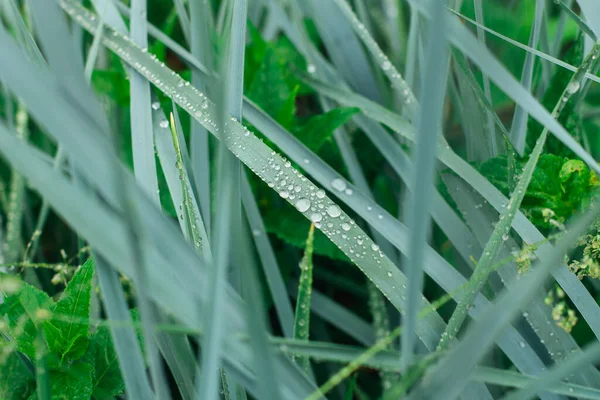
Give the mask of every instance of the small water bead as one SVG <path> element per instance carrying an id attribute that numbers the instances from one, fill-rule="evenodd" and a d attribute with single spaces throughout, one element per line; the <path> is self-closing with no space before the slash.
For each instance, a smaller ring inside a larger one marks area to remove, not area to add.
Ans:
<path id="1" fill-rule="evenodd" d="M 160 108 L 160 104 L 157 100 L 157 102 L 153 102 L 151 106 L 152 106 L 152 109 L 157 110 Z"/>
<path id="2" fill-rule="evenodd" d="M 261 235 L 261 231 L 258 229 L 253 229 L 252 232 L 253 236 L 257 237 Z"/>
<path id="3" fill-rule="evenodd" d="M 340 191 L 340 192 L 345 190 L 347 186 L 346 182 L 344 180 L 337 178 L 331 182 L 331 185 L 335 190 Z"/>
<path id="4" fill-rule="evenodd" d="M 509 239 L 509 235 L 508 234 L 504 234 L 503 236 L 502 234 L 502 241 L 507 241 Z"/>
<path id="5" fill-rule="evenodd" d="M 383 71 L 388 71 L 391 67 L 392 66 L 390 61 L 389 60 L 385 60 L 382 64 L 381 66 Z"/>
<path id="6" fill-rule="evenodd" d="M 574 81 L 569 83 L 566 89 L 567 93 L 572 94 L 576 93 L 580 88 L 580 82 L 576 81 Z"/>
<path id="7" fill-rule="evenodd" d="M 325 192 L 323 190 L 319 190 L 316 192 L 316 196 L 321 199 L 325 197 Z"/>
<path id="8" fill-rule="evenodd" d="M 321 221 L 322 219 L 322 214 L 320 213 L 314 213 L 310 215 L 310 220 L 315 223 L 317 223 Z"/>
<path id="9" fill-rule="evenodd" d="M 373 243 L 371 244 L 371 248 L 374 252 L 375 251 L 379 250 L 379 246 L 377 244 Z"/>
<path id="10" fill-rule="evenodd" d="M 294 191 L 297 193 L 299 193 L 301 190 L 301 186 L 298 185 L 294 187 Z"/>
<path id="11" fill-rule="evenodd" d="M 194 112 L 194 115 L 199 118 L 201 118 L 203 116 L 203 112 L 199 110 L 198 110 Z"/>
<path id="12" fill-rule="evenodd" d="M 526 346 L 526 344 L 522 341 L 520 342 L 519 343 L 519 344 L 521 348 L 525 348 Z"/>
<path id="13" fill-rule="evenodd" d="M 347 223 L 343 223 L 341 226 L 344 231 L 349 231 L 351 228 L 351 226 Z"/>
<path id="14" fill-rule="evenodd" d="M 346 195 L 350 196 L 351 195 L 353 194 L 353 190 L 349 188 L 345 190 Z"/>
<path id="15" fill-rule="evenodd" d="M 163 128 L 168 128 L 169 126 L 169 122 L 166 120 L 162 120 L 159 124 L 160 127 Z"/>
<path id="16" fill-rule="evenodd" d="M 288 168 L 291 166 L 291 162 L 287 161 L 286 161 L 284 165 L 287 169 Z"/>
<path id="17" fill-rule="evenodd" d="M 298 211 L 303 212 L 307 212 L 311 205 L 311 203 L 308 199 L 304 198 L 300 198 L 295 204 Z"/>
<path id="18" fill-rule="evenodd" d="M 286 191 L 282 191 L 279 193 L 282 198 L 287 199 L 289 197 L 289 193 Z"/>
<path id="19" fill-rule="evenodd" d="M 341 214 L 341 209 L 336 205 L 331 205 L 327 207 L 326 211 L 329 216 L 333 218 L 336 218 L 340 216 Z"/>
<path id="20" fill-rule="evenodd" d="M 391 278 L 393 276 L 392 271 L 388 271 L 387 274 L 388 277 Z"/>
<path id="21" fill-rule="evenodd" d="M 312 64 L 310 64 L 307 66 L 307 70 L 309 74 L 314 74 L 316 71 L 316 66 Z"/>

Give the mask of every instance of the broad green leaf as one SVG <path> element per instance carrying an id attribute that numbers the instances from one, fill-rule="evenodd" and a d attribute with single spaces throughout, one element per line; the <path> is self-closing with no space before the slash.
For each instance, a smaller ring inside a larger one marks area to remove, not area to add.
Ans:
<path id="1" fill-rule="evenodd" d="M 284 76 L 284 68 L 280 63 L 274 50 L 270 48 L 267 49 L 261 64 L 254 77 L 248 89 L 247 96 L 258 104 L 264 111 L 273 116 L 277 116 L 281 108 L 288 100 L 292 92 Z"/>
<path id="2" fill-rule="evenodd" d="M 294 129 L 293 132 L 297 138 L 311 150 L 315 152 L 319 151 L 325 142 L 329 140 L 335 130 L 347 122 L 361 110 L 357 108 L 337 108 L 320 115 L 312 117 L 304 124 Z"/>
<path id="3" fill-rule="evenodd" d="M 91 355 L 94 363 L 93 390 L 94 397 L 98 399 L 104 399 L 111 398 L 122 393 L 125 389 L 125 385 L 120 371 L 117 353 L 115 351 L 110 332 L 107 327 L 102 326 L 92 335 L 88 351 Z"/>
<path id="4" fill-rule="evenodd" d="M 92 378 L 94 371 L 93 365 L 85 362 L 75 362 L 58 371 L 51 371 L 49 377 L 51 385 L 52 400 L 86 400 L 91 398 L 93 391 Z"/>
<path id="5" fill-rule="evenodd" d="M 85 353 L 89 340 L 89 320 L 92 279 L 94 272 L 94 264 L 89 258 L 76 272 L 53 309 L 54 318 L 44 323 L 44 332 L 48 339 L 48 344 L 51 352 L 58 354 L 63 359 L 77 360 Z"/>
<path id="6" fill-rule="evenodd" d="M 2 356 L 0 360 L 0 399 L 23 399 L 28 397 L 34 389 L 33 385 L 35 382 L 33 375 L 26 367 L 15 351 L 11 351 L 7 354 Z M 1 351 L 9 350 L 2 343 L 0 346 Z"/>
<path id="7" fill-rule="evenodd" d="M 43 310 L 50 311 L 53 302 L 45 292 L 37 289 L 30 285 L 24 283 L 20 291 L 12 295 L 6 297 L 1 310 L 7 318 L 11 333 L 16 339 L 16 350 L 21 352 L 34 359 L 36 354 L 36 347 L 35 343 L 41 323 L 38 317 L 39 310 Z"/>

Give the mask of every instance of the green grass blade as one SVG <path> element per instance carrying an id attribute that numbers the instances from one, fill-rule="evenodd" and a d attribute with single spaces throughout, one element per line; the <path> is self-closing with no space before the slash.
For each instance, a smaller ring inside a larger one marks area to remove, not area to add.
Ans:
<path id="1" fill-rule="evenodd" d="M 525 148 L 526 131 L 527 113 L 521 107 L 517 107 L 514 113 L 511 128 L 511 140 L 516 150 L 522 155 Z M 531 30 L 528 46 L 533 48 L 537 48 L 539 44 L 544 10 L 546 4 L 544 0 L 536 0 L 535 16 Z M 521 78 L 520 82 L 524 89 L 530 92 L 532 88 L 533 74 L 533 70 L 535 59 L 532 53 L 527 53 L 523 66 Z"/>
<path id="2" fill-rule="evenodd" d="M 185 40 L 190 44 L 192 39 L 191 33 L 190 18 L 189 18 L 185 7 L 184 0 L 174 0 L 175 9 L 176 9 L 177 15 Z M 192 4 L 196 2 L 190 0 L 190 7 L 192 7 Z"/>
<path id="3" fill-rule="evenodd" d="M 445 91 L 438 89 L 446 86 L 448 55 L 448 48 L 445 40 L 446 22 L 445 8 L 441 5 L 432 4 L 432 18 L 430 22 L 429 41 L 427 52 L 427 62 L 425 70 L 421 111 L 418 118 L 418 134 L 413 156 L 412 181 L 412 187 L 407 206 L 407 228 L 412 232 L 408 251 L 404 263 L 408 278 L 407 311 L 404 321 L 406 332 L 402 337 L 402 364 L 405 368 L 412 364 L 415 341 L 414 327 L 416 323 L 419 306 L 420 294 L 423 289 L 424 278 L 423 265 L 425 261 L 425 248 L 430 231 L 430 210 L 432 202 L 432 195 L 435 191 L 433 182 L 435 173 L 436 147 L 430 144 L 438 142 L 441 129 L 445 95 Z"/>
<path id="4" fill-rule="evenodd" d="M 121 326 L 111 325 L 110 329 L 113 342 L 118 355 L 118 359 L 125 383 L 128 395 L 134 398 L 153 398 L 153 393 L 145 373 L 145 364 L 139 344 L 131 322 L 131 318 L 123 290 L 116 271 L 111 268 L 106 260 L 97 253 L 94 257 L 99 286 L 102 292 L 102 298 L 108 318 L 112 321 L 119 322 Z"/>
<path id="5" fill-rule="evenodd" d="M 314 229 L 314 224 L 311 224 L 306 243 L 305 251 L 299 266 L 300 268 L 300 276 L 299 280 L 294 319 L 294 325 L 293 338 L 298 340 L 309 341 L 310 323 L 311 301 L 313 265 L 312 255 L 313 251 Z M 293 358 L 302 369 L 308 373 L 310 370 L 309 358 L 298 356 Z"/>
<path id="6" fill-rule="evenodd" d="M 269 240 L 259 209 L 247 178 L 244 173 L 242 176 L 241 189 L 242 202 L 247 220 L 253 235 L 255 246 L 257 250 L 271 294 L 274 300 L 274 304 L 284 336 L 289 338 L 293 337 L 293 324 L 294 316 L 291 303 L 287 291 L 284 280 L 278 266 L 274 251 Z"/>
<path id="7" fill-rule="evenodd" d="M 192 127 L 190 143 L 192 164 L 192 168 L 195 184 L 198 190 L 199 204 L 206 226 L 207 232 L 211 233 L 211 197 L 209 136 L 206 129 L 199 123 L 192 119 Z M 209 67 L 214 67 L 214 57 L 212 49 L 213 45 L 211 39 L 212 35 L 210 29 L 212 25 L 212 11 L 209 2 L 190 1 L 190 25 L 191 39 L 190 43 L 191 53 L 195 59 L 200 60 Z M 209 83 L 198 69 L 194 68 L 192 72 L 192 83 L 199 91 L 206 91 Z"/>
<path id="8" fill-rule="evenodd" d="M 490 152 L 492 156 L 496 156 L 498 153 L 499 144 L 495 132 L 495 124 L 493 115 L 496 114 L 492 111 L 488 111 L 487 116 L 487 128 L 489 137 L 491 138 L 490 143 Z M 484 26 L 484 21 L 482 1 L 480 0 L 473 0 L 477 22 Z M 483 89 L 485 94 L 485 98 L 489 104 L 492 104 L 491 89 L 490 81 L 488 76 L 484 74 L 483 77 Z M 481 28 L 478 27 L 477 32 L 477 36 L 480 42 L 485 46 L 486 44 L 485 31 Z"/>
<path id="9" fill-rule="evenodd" d="M 130 110 L 133 162 L 136 179 L 141 186 L 151 198 L 159 204 L 158 185 L 156 170 L 154 150 L 154 141 L 152 135 L 152 128 L 150 85 L 139 73 L 132 71 L 130 75 L 130 87 L 131 97 Z M 134 0 L 132 4 L 131 37 L 136 44 L 142 48 L 147 48 L 148 44 L 147 36 L 146 5 L 146 0 Z"/>

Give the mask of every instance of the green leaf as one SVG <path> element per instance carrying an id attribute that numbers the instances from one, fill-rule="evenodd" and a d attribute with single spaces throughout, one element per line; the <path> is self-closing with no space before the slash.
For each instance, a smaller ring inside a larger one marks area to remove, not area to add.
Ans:
<path id="1" fill-rule="evenodd" d="M 327 141 L 328 141 L 335 130 L 350 120 L 356 114 L 361 110 L 357 108 L 346 108 L 345 107 L 331 110 L 323 114 L 315 116 L 309 119 L 307 123 L 295 129 L 294 132 L 295 136 L 307 146 L 312 151 L 317 152 L 323 145 Z"/>
<path id="2" fill-rule="evenodd" d="M 53 310 L 53 317 L 51 321 L 46 321 L 43 327 L 51 352 L 59 355 L 61 359 L 77 360 L 85 353 L 89 340 L 89 319 L 92 279 L 94 271 L 93 262 L 89 258 L 77 271 L 65 289 L 60 299 L 56 304 Z"/>
<path id="3" fill-rule="evenodd" d="M 21 352 L 35 360 L 36 350 L 35 341 L 37 337 L 38 328 L 40 323 L 36 315 L 40 309 L 49 311 L 52 305 L 52 301 L 46 293 L 28 284 L 24 284 L 18 293 L 6 297 L 2 308 L 2 312 L 7 318 L 11 334 L 16 340 L 16 350 Z"/>
<path id="4" fill-rule="evenodd" d="M 86 362 L 79 362 L 71 364 L 66 368 L 56 371 L 51 371 L 50 376 L 52 400 L 87 400 L 91 398 L 92 394 L 92 377 L 94 370 L 94 366 Z"/>
<path id="5" fill-rule="evenodd" d="M 0 361 L 0 399 L 22 399 L 27 398 L 29 394 L 33 392 L 33 388 L 34 378 L 32 374 L 25 366 L 22 361 L 14 351 L 11 351 L 1 363 Z M 0 346 L 1 351 L 5 349 L 1 346 Z"/>
<path id="6" fill-rule="evenodd" d="M 285 78 L 285 72 L 284 68 L 279 61 L 275 52 L 272 48 L 267 49 L 259 69 L 257 70 L 248 90 L 247 96 L 255 102 L 266 112 L 270 115 L 274 116 L 278 115 L 282 105 L 286 103 L 292 92 Z"/>
<path id="7" fill-rule="evenodd" d="M 109 329 L 102 325 L 93 335 L 90 342 L 89 351 L 93 358 L 94 362 L 93 394 L 95 398 L 100 399 L 110 398 L 115 396 L 124 392 L 125 386 L 119 367 L 118 358 L 113 345 Z"/>
<path id="8" fill-rule="evenodd" d="M 114 101 L 120 106 L 129 107 L 130 91 L 129 85 L 126 82 L 126 75 L 124 72 L 113 70 L 94 70 L 91 82 L 92 86 L 97 93 L 104 94 Z"/>

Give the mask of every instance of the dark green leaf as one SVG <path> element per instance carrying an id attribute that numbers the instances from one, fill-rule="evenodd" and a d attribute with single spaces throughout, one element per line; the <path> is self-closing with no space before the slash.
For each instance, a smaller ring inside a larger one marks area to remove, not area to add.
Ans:
<path id="1" fill-rule="evenodd" d="M 50 372 L 50 376 L 52 400 L 89 400 L 92 395 L 92 376 L 95 368 L 90 364 L 85 362 L 77 362 L 61 370 Z"/>
<path id="2" fill-rule="evenodd" d="M 125 386 L 120 370 L 117 356 L 112 341 L 109 329 L 102 325 L 93 335 L 90 343 L 89 352 L 93 357 L 95 369 L 93 383 L 93 394 L 95 398 L 100 399 L 110 398 L 123 393 Z"/>
<path id="3" fill-rule="evenodd" d="M 356 114 L 360 111 L 358 108 L 337 108 L 323 114 L 315 116 L 309 119 L 307 123 L 295 129 L 295 135 L 312 151 L 317 152 L 327 140 L 329 140 L 335 130 L 347 122 Z"/>
<path id="4" fill-rule="evenodd" d="M 65 289 L 60 299 L 53 308 L 53 319 L 44 323 L 44 332 L 52 352 L 59 355 L 61 360 L 68 359 L 75 360 L 80 358 L 86 351 L 89 340 L 89 320 L 92 280 L 94 269 L 93 262 L 89 259 L 77 271 Z"/>
<path id="5" fill-rule="evenodd" d="M 34 389 L 33 385 L 35 380 L 32 374 L 25 366 L 22 361 L 14 351 L 12 351 L 0 361 L 0 399 L 25 399 Z M 1 346 L 0 346 L 0 351 L 5 349 Z"/>

